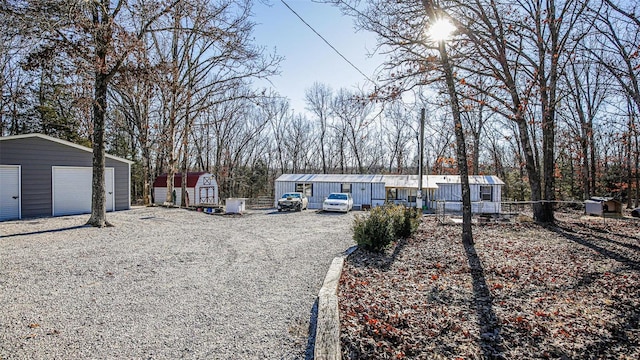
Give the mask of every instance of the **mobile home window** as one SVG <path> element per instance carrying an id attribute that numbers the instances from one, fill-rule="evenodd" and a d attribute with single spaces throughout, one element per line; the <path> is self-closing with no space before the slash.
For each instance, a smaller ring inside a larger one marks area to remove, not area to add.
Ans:
<path id="1" fill-rule="evenodd" d="M 397 189 L 395 188 L 388 188 L 387 191 L 387 200 L 396 200 L 397 198 Z"/>
<path id="2" fill-rule="evenodd" d="M 311 197 L 313 194 L 313 184 L 307 183 L 297 183 L 295 184 L 296 192 L 300 192 L 304 194 L 308 197 Z"/>
<path id="3" fill-rule="evenodd" d="M 343 184 L 345 183 L 341 184 L 341 191 L 339 192 L 346 193 L 351 193 L 352 186 L 351 185 L 353 184 Z"/>
<path id="4" fill-rule="evenodd" d="M 492 187 L 490 186 L 480 186 L 480 199 L 483 201 L 492 201 Z"/>

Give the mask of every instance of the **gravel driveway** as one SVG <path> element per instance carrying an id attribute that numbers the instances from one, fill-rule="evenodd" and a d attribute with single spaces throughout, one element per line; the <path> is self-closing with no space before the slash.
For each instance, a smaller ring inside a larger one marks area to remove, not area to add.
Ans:
<path id="1" fill-rule="evenodd" d="M 154 208 L 136 208 L 128 211 L 109 213 L 107 218 L 116 227 L 100 229 L 83 226 L 89 215 L 2 222 L 0 228 L 0 359 L 178 359 L 305 359 L 309 321 L 314 302 L 332 259 L 354 244 L 351 235 L 352 214 L 324 214 L 309 210 L 298 213 L 279 213 L 271 211 L 251 211 L 243 215 L 211 215 L 178 209 Z"/>

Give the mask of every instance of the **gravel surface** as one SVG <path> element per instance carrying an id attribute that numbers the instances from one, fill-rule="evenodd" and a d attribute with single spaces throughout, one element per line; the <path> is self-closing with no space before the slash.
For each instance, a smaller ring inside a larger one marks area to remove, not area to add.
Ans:
<path id="1" fill-rule="evenodd" d="M 279 213 L 271 211 L 251 211 L 243 215 L 211 215 L 179 209 L 153 208 L 136 208 L 128 211 L 109 213 L 107 218 L 115 227 L 100 229 L 83 226 L 89 215 L 2 222 L 0 229 L 0 359 L 112 359 L 151 359 L 203 358 L 210 359 L 305 359 L 310 316 L 318 292 L 332 259 L 354 244 L 351 235 L 352 215 L 318 213 L 310 210 L 297 213 Z"/>

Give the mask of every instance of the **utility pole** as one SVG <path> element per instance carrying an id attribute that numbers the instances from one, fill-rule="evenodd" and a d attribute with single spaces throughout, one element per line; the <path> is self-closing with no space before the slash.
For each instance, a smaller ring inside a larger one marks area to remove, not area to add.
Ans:
<path id="1" fill-rule="evenodd" d="M 422 108 L 421 111 L 420 122 L 418 152 L 419 150 L 418 169 L 418 186 L 416 200 L 416 207 L 422 211 L 423 205 L 423 196 L 422 191 L 423 185 L 422 181 L 423 169 L 423 160 L 424 135 L 425 113 L 425 108 Z"/>

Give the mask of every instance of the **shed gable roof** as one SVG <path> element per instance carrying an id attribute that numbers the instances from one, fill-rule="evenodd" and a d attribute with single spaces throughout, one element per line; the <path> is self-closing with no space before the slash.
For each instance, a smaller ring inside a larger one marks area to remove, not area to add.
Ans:
<path id="1" fill-rule="evenodd" d="M 4 136 L 0 137 L 0 141 L 9 141 L 23 139 L 39 138 L 45 140 L 58 143 L 63 145 L 81 150 L 86 152 L 93 153 L 93 149 L 77 144 L 64 140 L 38 133 L 32 133 L 30 134 L 25 134 L 8 136 Z M 123 158 L 108 154 L 105 154 L 105 157 L 121 162 L 129 164 L 133 164 L 135 162 Z"/>

